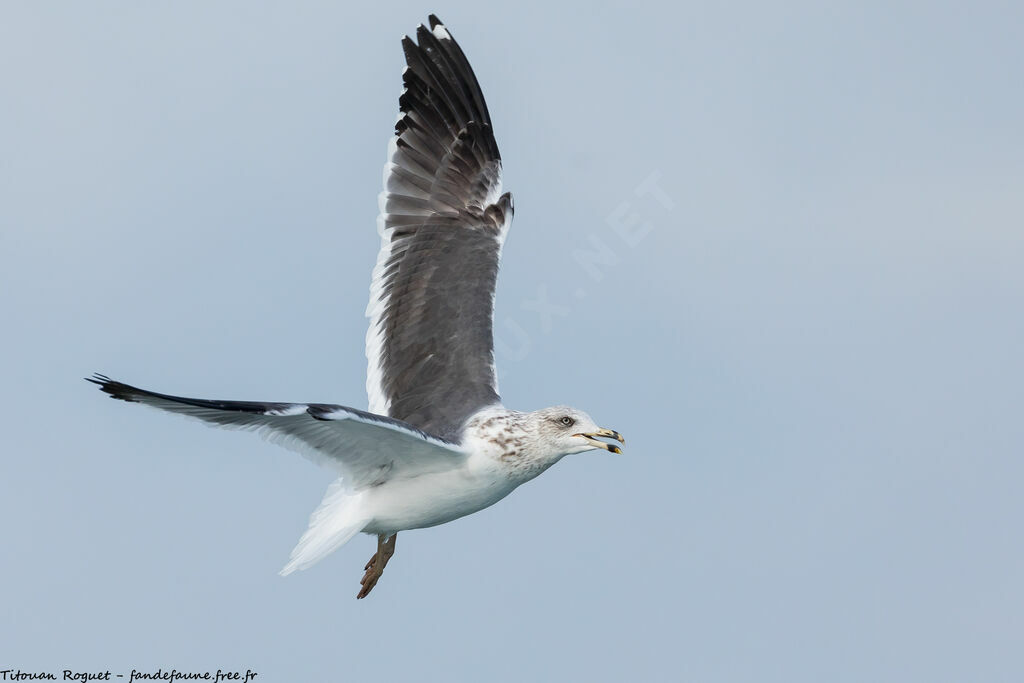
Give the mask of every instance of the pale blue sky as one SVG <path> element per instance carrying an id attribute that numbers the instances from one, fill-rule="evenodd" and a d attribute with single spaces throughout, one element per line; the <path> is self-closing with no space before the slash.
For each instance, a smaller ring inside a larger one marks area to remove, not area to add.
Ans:
<path id="1" fill-rule="evenodd" d="M 678 4 L 416 3 L 402 1 L 348 8 L 338 3 L 5 3 L 0 11 L 0 231 L 4 453 L 0 484 L 1 669 L 256 669 L 261 681 L 480 680 L 893 681 L 1019 681 L 1024 675 L 1024 496 L 1024 309 L 1024 14 L 1017 3 Z M 496 324 L 504 401 L 521 410 L 568 402 L 627 435 L 625 455 L 575 455 L 487 511 L 443 527 L 401 534 L 396 555 L 370 600 L 353 599 L 373 541 L 362 536 L 311 570 L 283 579 L 277 575 L 331 477 L 305 460 L 248 435 L 224 432 L 107 399 L 80 378 L 96 370 L 159 391 L 217 398 L 322 401 L 365 407 L 364 310 L 376 249 L 376 196 L 400 87 L 400 38 L 432 11 L 444 19 L 471 59 L 487 97 L 517 209 L 499 283 Z M 587 268 L 580 249 L 605 253 L 602 270 Z M 653 176 L 665 196 L 636 191 Z"/>

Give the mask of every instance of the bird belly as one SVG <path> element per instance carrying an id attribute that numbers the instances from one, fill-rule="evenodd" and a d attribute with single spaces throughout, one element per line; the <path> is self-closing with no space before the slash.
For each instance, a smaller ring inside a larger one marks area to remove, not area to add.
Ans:
<path id="1" fill-rule="evenodd" d="M 362 531 L 373 534 L 390 534 L 404 530 L 437 526 L 483 509 L 502 499 L 516 487 L 517 483 L 495 473 L 476 473 L 462 469 L 450 471 L 426 474 L 412 478 L 393 479 L 367 490 L 367 509 L 373 517 Z"/>

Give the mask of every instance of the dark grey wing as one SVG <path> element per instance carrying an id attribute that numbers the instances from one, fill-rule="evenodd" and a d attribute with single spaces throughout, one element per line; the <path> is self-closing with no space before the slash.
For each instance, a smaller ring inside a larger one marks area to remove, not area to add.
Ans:
<path id="1" fill-rule="evenodd" d="M 270 440 L 301 453 L 318 463 L 330 467 L 355 487 L 370 485 L 387 479 L 418 476 L 425 473 L 449 470 L 461 465 L 466 455 L 455 445 L 433 437 L 412 426 L 393 419 L 338 405 L 233 401 L 197 399 L 168 395 L 137 388 L 99 374 L 87 379 L 113 398 L 142 404 L 199 419 L 218 426 L 256 431 Z"/>
<path id="2" fill-rule="evenodd" d="M 430 15 L 430 28 L 419 26 L 416 43 L 407 37 L 402 41 L 408 67 L 402 72 L 405 89 L 399 99 L 401 114 L 390 142 L 378 223 L 382 244 L 371 287 L 367 342 L 369 411 L 388 415 L 445 439 L 458 440 L 465 419 L 481 408 L 499 401 L 493 358 L 492 322 L 494 293 L 501 249 L 513 213 L 511 195 L 501 193 L 501 163 L 485 101 L 475 76 L 461 49 L 437 18 Z"/>

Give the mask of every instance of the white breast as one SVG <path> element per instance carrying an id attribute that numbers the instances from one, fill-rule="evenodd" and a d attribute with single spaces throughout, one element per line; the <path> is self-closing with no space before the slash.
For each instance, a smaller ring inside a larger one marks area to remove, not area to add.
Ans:
<path id="1" fill-rule="evenodd" d="M 506 474 L 505 469 L 486 456 L 475 455 L 470 457 L 466 467 L 451 471 L 427 474 L 412 478 L 390 480 L 380 485 L 366 489 L 366 508 L 373 517 L 364 529 L 365 533 L 388 534 L 407 529 L 424 528 L 445 523 L 488 507 L 508 495 L 520 482 Z"/>

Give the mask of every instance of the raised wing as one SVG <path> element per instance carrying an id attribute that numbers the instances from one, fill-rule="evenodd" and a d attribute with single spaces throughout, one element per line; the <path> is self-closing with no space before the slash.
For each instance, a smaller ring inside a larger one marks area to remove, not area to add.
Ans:
<path id="1" fill-rule="evenodd" d="M 454 444 L 431 436 L 412 426 L 396 420 L 337 405 L 230 401 L 196 399 L 167 395 L 141 389 L 98 375 L 88 379 L 113 398 L 142 404 L 196 418 L 218 426 L 256 431 L 271 441 L 301 453 L 318 463 L 329 467 L 345 479 L 347 485 L 357 488 L 396 478 L 452 469 L 463 464 L 466 455 Z"/>
<path id="2" fill-rule="evenodd" d="M 378 223 L 382 246 L 373 278 L 367 316 L 371 319 L 367 339 L 369 411 L 389 415 L 443 439 L 458 441 L 465 419 L 481 408 L 499 402 L 493 358 L 493 300 L 501 248 L 513 213 L 511 195 L 501 193 L 501 163 L 485 101 L 475 76 L 461 49 L 436 16 L 429 16 L 430 28 L 419 26 L 416 44 L 408 36 L 402 41 L 408 67 L 402 72 L 405 89 L 399 99 L 401 114 L 390 142 Z"/>

